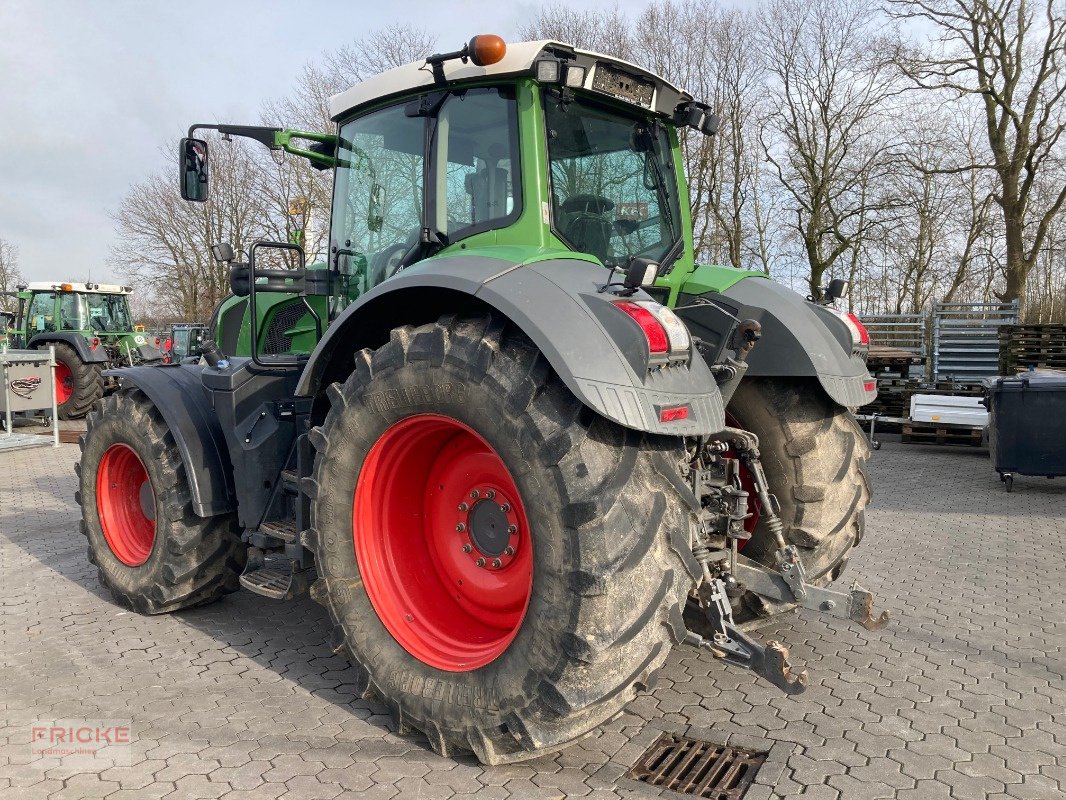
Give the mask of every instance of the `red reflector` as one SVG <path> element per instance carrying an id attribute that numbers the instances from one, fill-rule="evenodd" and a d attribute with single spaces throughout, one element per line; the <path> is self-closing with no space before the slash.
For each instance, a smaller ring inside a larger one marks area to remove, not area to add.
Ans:
<path id="1" fill-rule="evenodd" d="M 95 350 L 100 344 L 100 341 L 98 337 L 94 337 L 91 341 L 91 348 Z"/>
<path id="2" fill-rule="evenodd" d="M 661 324 L 649 310 L 633 302 L 627 301 L 615 301 L 614 305 L 637 322 L 644 333 L 648 343 L 650 354 L 666 354 L 669 349 L 669 341 L 666 331 Z"/>
<path id="3" fill-rule="evenodd" d="M 659 420 L 664 423 L 684 420 L 688 418 L 689 414 L 689 405 L 660 409 Z"/>
<path id="4" fill-rule="evenodd" d="M 876 385 L 876 381 L 865 381 L 864 384 L 864 391 L 869 392 L 875 391 Z"/>
<path id="5" fill-rule="evenodd" d="M 847 315 L 857 329 L 859 336 L 861 345 L 868 346 L 870 342 L 869 334 L 866 328 L 855 314 L 849 312 Z"/>

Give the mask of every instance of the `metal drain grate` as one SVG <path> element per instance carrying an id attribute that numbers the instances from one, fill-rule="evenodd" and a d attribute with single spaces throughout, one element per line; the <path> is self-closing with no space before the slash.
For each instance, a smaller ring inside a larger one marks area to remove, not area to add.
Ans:
<path id="1" fill-rule="evenodd" d="M 678 735 L 663 734 L 641 757 L 625 776 L 631 779 L 684 794 L 712 800 L 741 800 L 767 757 L 766 753 L 719 745 Z"/>

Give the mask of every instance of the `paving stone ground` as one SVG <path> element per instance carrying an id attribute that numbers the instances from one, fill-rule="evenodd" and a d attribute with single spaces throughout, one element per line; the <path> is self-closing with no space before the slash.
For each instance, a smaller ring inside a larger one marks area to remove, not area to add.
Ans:
<path id="1" fill-rule="evenodd" d="M 844 577 L 862 581 L 895 616 L 889 627 L 875 633 L 807 611 L 782 618 L 760 632 L 790 644 L 794 664 L 811 669 L 811 689 L 793 698 L 702 653 L 675 650 L 655 690 L 635 701 L 624 714 L 564 753 L 505 769 L 437 757 L 418 739 L 396 735 L 382 707 L 355 698 L 345 660 L 330 653 L 325 612 L 308 600 L 280 604 L 243 591 L 207 608 L 151 618 L 128 613 L 112 603 L 87 561 L 73 498 L 76 445 L 0 453 L 0 798 L 228 798 L 476 798 L 630 797 L 648 794 L 620 776 L 660 731 L 688 730 L 760 745 L 775 754 L 746 800 L 777 798 L 941 800 L 1066 798 L 1066 547 L 1066 481 L 1018 477 L 1013 494 L 1005 493 L 983 451 L 900 445 L 889 441 L 870 463 L 875 496 L 865 537 Z M 55 719 L 127 720 L 132 728 L 131 766 L 42 769 L 29 754 L 30 726 Z"/>

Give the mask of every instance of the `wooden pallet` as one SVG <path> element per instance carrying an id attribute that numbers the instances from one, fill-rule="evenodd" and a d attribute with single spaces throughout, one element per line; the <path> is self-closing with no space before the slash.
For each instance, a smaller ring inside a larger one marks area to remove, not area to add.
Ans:
<path id="1" fill-rule="evenodd" d="M 949 445 L 977 447 L 981 445 L 983 436 L 983 429 L 965 426 L 953 426 L 937 423 L 910 422 L 902 424 L 902 443 Z"/>
<path id="2" fill-rule="evenodd" d="M 1042 324 L 1040 325 L 1014 325 L 1001 327 L 999 333 L 1000 357 L 1000 370 L 1002 374 L 1010 375 L 1027 368 L 1031 365 L 1040 368 L 1066 368 L 1066 324 Z"/>

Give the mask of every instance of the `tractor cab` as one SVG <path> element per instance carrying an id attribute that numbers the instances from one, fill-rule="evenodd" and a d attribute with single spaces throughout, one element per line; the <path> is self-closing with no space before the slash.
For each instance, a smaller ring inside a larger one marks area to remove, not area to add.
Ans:
<path id="1" fill-rule="evenodd" d="M 462 49 L 396 68 L 368 79 L 331 99 L 331 112 L 338 125 L 336 135 L 225 125 L 196 125 L 191 128 L 252 137 L 271 147 L 307 157 L 316 167 L 336 169 L 327 263 L 312 265 L 313 287 L 291 273 L 259 271 L 256 313 L 247 314 L 247 277 L 239 277 L 234 297 L 220 308 L 214 337 L 227 355 L 246 354 L 251 345 L 248 329 L 256 323 L 256 352 L 275 358 L 314 349 L 314 315 L 329 325 L 348 305 L 399 273 L 418 269 L 429 260 L 472 256 L 529 264 L 561 257 L 605 266 L 605 284 L 633 267 L 645 283 L 660 281 L 662 296 L 675 296 L 680 279 L 694 269 L 689 206 L 680 153 L 679 128 L 690 128 L 709 136 L 719 125 L 715 114 L 664 79 L 622 60 L 546 40 L 506 45 L 496 36 L 478 36 Z M 194 201 L 207 196 L 208 142 L 189 137 L 181 145 L 183 196 Z M 311 138 L 313 150 L 295 146 L 300 138 Z M 304 303 L 291 296 L 300 290 Z"/>
<path id="2" fill-rule="evenodd" d="M 39 282 L 20 287 L 18 316 L 15 323 L 16 335 L 23 343 L 33 347 L 57 334 L 68 334 L 82 337 L 92 351 L 101 351 L 118 365 L 159 361 L 162 357 L 159 340 L 135 330 L 129 302 L 130 287 L 93 283 L 61 283 Z"/>

